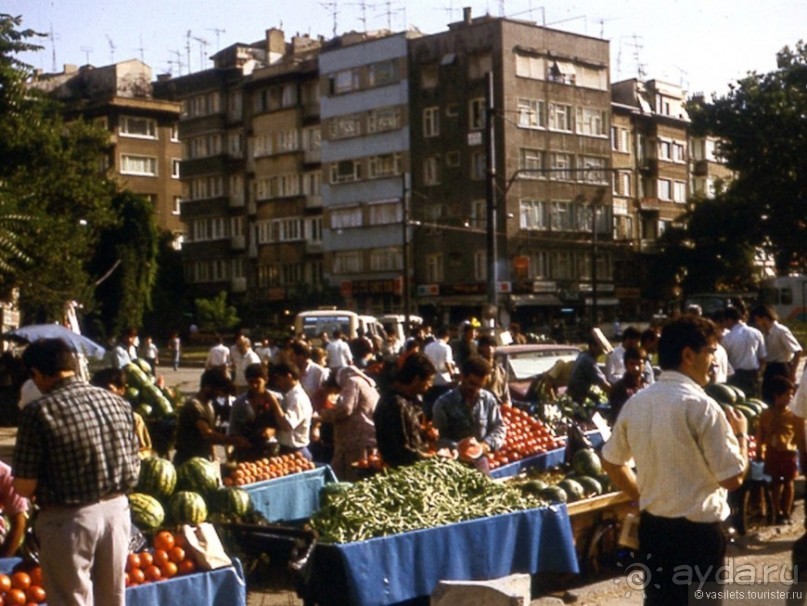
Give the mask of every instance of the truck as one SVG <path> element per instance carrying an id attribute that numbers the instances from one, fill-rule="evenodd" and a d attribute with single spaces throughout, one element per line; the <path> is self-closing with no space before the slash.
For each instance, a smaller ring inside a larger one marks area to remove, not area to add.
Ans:
<path id="1" fill-rule="evenodd" d="M 771 306 L 775 310 L 781 321 L 786 322 L 807 322 L 807 275 L 800 274 L 767 278 L 760 283 L 760 301 Z"/>

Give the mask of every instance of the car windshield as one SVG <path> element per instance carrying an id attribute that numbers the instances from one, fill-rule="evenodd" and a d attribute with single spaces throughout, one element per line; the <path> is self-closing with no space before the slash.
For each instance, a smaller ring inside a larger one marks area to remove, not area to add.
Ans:
<path id="1" fill-rule="evenodd" d="M 578 352 L 574 350 L 537 350 L 514 353 L 510 353 L 508 357 L 508 373 L 514 380 L 522 380 L 530 378 L 543 373 L 550 369 L 558 360 L 569 361 L 573 361 L 577 358 Z"/>

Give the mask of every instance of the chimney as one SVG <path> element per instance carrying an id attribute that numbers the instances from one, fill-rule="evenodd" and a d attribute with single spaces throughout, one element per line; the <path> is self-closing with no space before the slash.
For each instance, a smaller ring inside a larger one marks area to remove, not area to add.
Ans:
<path id="1" fill-rule="evenodd" d="M 286 48 L 285 43 L 284 31 L 276 28 L 272 28 L 267 30 L 266 31 L 266 42 L 268 55 L 276 59 L 285 55 Z"/>
<path id="2" fill-rule="evenodd" d="M 464 23 L 469 26 L 472 22 L 472 8 L 470 7 L 464 7 L 463 10 L 463 15 Z"/>

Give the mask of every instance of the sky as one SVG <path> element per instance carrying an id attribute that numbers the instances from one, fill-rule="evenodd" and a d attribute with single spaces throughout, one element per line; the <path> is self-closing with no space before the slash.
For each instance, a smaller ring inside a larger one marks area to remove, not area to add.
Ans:
<path id="1" fill-rule="evenodd" d="M 530 21 L 556 29 L 610 40 L 612 82 L 635 77 L 661 80 L 681 85 L 688 93 L 727 94 L 729 85 L 751 72 L 765 73 L 776 69 L 776 53 L 787 45 L 792 48 L 805 37 L 804 25 L 807 21 L 807 0 L 542 0 L 306 0 L 19 0 L 1 0 L 0 13 L 23 16 L 22 26 L 47 35 L 39 40 L 43 50 L 19 56 L 23 61 L 46 72 L 61 71 L 64 64 L 100 66 L 133 58 L 143 59 L 157 73 L 188 74 L 210 66 L 208 56 L 233 43 L 251 43 L 262 39 L 267 28 L 276 27 L 285 30 L 287 38 L 297 33 L 330 38 L 335 32 L 416 28 L 427 35 L 445 30 L 448 22 L 461 20 L 463 7 L 470 6 L 475 17 L 488 14 Z"/>

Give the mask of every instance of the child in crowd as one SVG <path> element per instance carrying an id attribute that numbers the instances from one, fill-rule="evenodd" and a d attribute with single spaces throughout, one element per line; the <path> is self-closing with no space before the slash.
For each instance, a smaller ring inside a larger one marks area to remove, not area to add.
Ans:
<path id="1" fill-rule="evenodd" d="M 798 451 L 805 449 L 805 434 L 804 425 L 788 406 L 794 394 L 794 384 L 782 376 L 775 376 L 770 381 L 770 407 L 761 413 L 757 432 L 757 459 L 765 462 L 765 473 L 772 477 L 771 486 L 772 498 L 777 524 L 790 524 L 794 500 L 794 481 L 797 471 L 797 463 Z"/>

